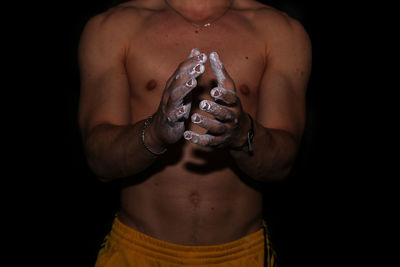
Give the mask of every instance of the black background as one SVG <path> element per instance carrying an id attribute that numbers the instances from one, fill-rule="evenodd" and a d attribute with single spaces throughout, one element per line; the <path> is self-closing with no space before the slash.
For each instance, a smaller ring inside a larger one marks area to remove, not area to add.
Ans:
<path id="1" fill-rule="evenodd" d="M 307 124 L 298 160 L 290 176 L 280 184 L 267 185 L 264 189 L 265 203 L 265 216 L 283 267 L 303 264 L 309 266 L 334 266 L 352 265 L 352 256 L 357 255 L 358 240 L 364 227 L 359 224 L 366 205 L 361 198 L 364 193 L 365 176 L 359 169 L 369 170 L 364 160 L 364 139 L 359 134 L 367 115 L 363 106 L 359 104 L 366 94 L 360 81 L 367 74 L 358 72 L 364 53 L 360 40 L 364 38 L 365 26 L 362 16 L 355 15 L 353 7 L 329 4 L 324 1 L 260 1 L 284 11 L 301 22 L 309 33 L 313 47 L 313 67 L 307 95 Z M 12 154 L 19 163 L 25 159 L 29 164 L 17 164 L 13 173 L 23 174 L 27 181 L 16 178 L 18 192 L 15 198 L 18 205 L 13 210 L 26 233 L 22 235 L 24 248 L 38 250 L 33 261 L 54 266 L 93 266 L 100 244 L 109 230 L 115 213 L 119 205 L 119 187 L 117 182 L 105 184 L 98 181 L 88 168 L 83 152 L 77 121 L 79 93 L 79 73 L 77 61 L 77 48 L 81 32 L 88 19 L 119 2 L 110 0 L 88 0 L 51 4 L 39 12 L 33 11 L 37 24 L 30 29 L 29 22 L 22 26 L 26 31 L 22 44 L 22 60 L 25 54 L 33 54 L 33 59 L 28 63 L 31 75 L 27 76 L 34 98 L 26 94 L 25 101 L 30 102 L 28 110 L 17 123 L 29 124 L 24 133 L 29 133 L 29 149 L 23 147 Z M 25 156 L 21 157 L 21 151 L 28 151 Z M 25 260 L 22 255 L 16 260 Z M 15 245 L 19 252 L 21 245 Z M 20 196 L 26 201 L 19 202 Z M 29 50 L 24 46 L 29 43 Z"/>

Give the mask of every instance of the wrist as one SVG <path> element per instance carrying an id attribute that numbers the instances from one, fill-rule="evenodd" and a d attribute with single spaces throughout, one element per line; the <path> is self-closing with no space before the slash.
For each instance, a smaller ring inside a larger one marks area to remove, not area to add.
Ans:
<path id="1" fill-rule="evenodd" d="M 253 148 L 254 128 L 254 122 L 252 118 L 249 114 L 245 114 L 248 116 L 244 116 L 247 118 L 246 126 L 247 124 L 249 126 L 245 128 L 248 130 L 242 132 L 240 140 L 235 144 L 230 147 L 231 150 L 240 151 L 244 151 L 247 147 L 247 151 L 251 156 L 253 153 Z"/>
<path id="2" fill-rule="evenodd" d="M 153 116 L 149 116 L 144 122 L 143 129 L 142 127 L 141 137 L 142 143 L 146 149 L 147 151 L 156 156 L 162 155 L 163 154 L 167 151 L 166 146 L 157 135 L 157 131 L 155 129 L 153 121 Z"/>

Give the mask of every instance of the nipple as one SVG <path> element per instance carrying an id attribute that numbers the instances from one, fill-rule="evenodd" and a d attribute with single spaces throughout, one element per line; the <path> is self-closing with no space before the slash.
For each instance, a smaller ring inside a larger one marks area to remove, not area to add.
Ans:
<path id="1" fill-rule="evenodd" d="M 250 90 L 248 86 L 244 84 L 240 86 L 239 90 L 243 95 L 248 96 L 250 94 Z"/>
<path id="2" fill-rule="evenodd" d="M 153 79 L 151 80 L 147 83 L 146 88 L 148 90 L 152 90 L 157 86 L 157 82 Z"/>

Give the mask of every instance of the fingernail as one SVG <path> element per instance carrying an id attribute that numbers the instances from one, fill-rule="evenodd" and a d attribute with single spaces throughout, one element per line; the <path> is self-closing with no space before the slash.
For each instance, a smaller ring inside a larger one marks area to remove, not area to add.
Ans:
<path id="1" fill-rule="evenodd" d="M 200 123 L 201 121 L 201 119 L 199 115 L 197 114 L 193 114 L 192 117 L 192 122 L 196 124 Z"/>
<path id="2" fill-rule="evenodd" d="M 216 97 L 220 96 L 220 94 L 219 90 L 215 89 L 213 89 L 212 92 L 211 92 L 214 97 Z"/>
<path id="3" fill-rule="evenodd" d="M 200 109 L 205 110 L 209 110 L 210 108 L 210 104 L 205 100 L 203 100 L 200 104 Z"/>
<path id="4" fill-rule="evenodd" d="M 195 81 L 195 79 L 190 79 L 186 84 L 188 87 L 192 87 L 194 85 Z"/>
<path id="5" fill-rule="evenodd" d="M 191 132 L 186 132 L 188 131 L 184 132 L 184 137 L 186 140 L 190 140 L 192 137 L 190 133 Z"/>
<path id="6" fill-rule="evenodd" d="M 189 74 L 193 75 L 195 73 L 199 73 L 197 74 L 202 73 L 203 73 L 205 68 L 202 64 L 199 64 L 197 65 L 193 68 L 192 69 Z"/>

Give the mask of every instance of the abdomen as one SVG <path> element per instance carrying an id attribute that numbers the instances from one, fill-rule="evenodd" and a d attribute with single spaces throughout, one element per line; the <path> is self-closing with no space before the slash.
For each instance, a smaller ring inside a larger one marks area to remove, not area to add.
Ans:
<path id="1" fill-rule="evenodd" d="M 122 201 L 121 220 L 127 224 L 144 233 L 169 242 L 189 245 L 202 244 L 216 244 L 232 241 L 259 229 L 261 221 L 262 199 L 260 192 L 244 183 L 238 176 L 233 166 L 233 162 L 227 151 L 202 148 L 185 142 L 180 151 L 169 151 L 164 158 L 160 158 L 154 169 L 158 171 L 141 183 L 125 187 L 122 192 Z"/>

